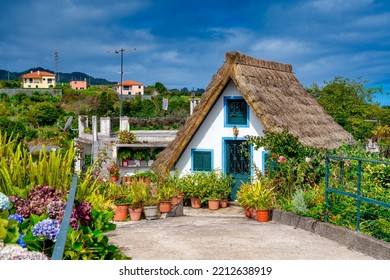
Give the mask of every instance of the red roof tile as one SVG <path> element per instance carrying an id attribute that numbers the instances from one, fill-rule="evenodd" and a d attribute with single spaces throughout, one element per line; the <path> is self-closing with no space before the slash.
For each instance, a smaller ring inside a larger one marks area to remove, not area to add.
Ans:
<path id="1" fill-rule="evenodd" d="M 138 85 L 142 85 L 144 84 L 135 81 L 129 80 L 123 81 L 123 86 L 129 86 Z M 119 83 L 115 85 L 116 87 L 120 86 L 120 83 Z"/>
<path id="2" fill-rule="evenodd" d="M 44 71 L 37 71 L 33 72 L 27 73 L 22 76 L 24 78 L 42 78 L 42 76 L 50 76 L 54 77 L 55 75 L 52 73 Z"/>

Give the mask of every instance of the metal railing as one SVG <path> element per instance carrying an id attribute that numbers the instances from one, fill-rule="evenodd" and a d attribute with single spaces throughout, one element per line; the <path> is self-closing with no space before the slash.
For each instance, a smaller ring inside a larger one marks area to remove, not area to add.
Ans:
<path id="1" fill-rule="evenodd" d="M 72 183 L 71 188 L 69 193 L 65 211 L 61 224 L 59 234 L 55 243 L 52 255 L 51 260 L 62 260 L 63 255 L 65 247 L 67 236 L 70 220 L 75 197 L 77 185 L 77 181 L 78 177 L 77 174 L 73 174 Z"/>
<path id="2" fill-rule="evenodd" d="M 364 185 L 363 191 L 365 192 L 362 195 L 362 177 L 363 169 L 362 164 L 366 163 L 369 164 L 378 164 L 389 165 L 390 162 L 388 162 L 349 157 L 337 156 L 326 156 L 326 162 L 325 187 L 325 202 L 326 206 L 325 217 L 325 221 L 329 222 L 329 215 L 330 207 L 329 194 L 335 194 L 351 198 L 356 200 L 356 224 L 356 231 L 360 231 L 362 219 L 361 207 L 362 203 L 367 203 L 375 206 L 375 208 L 381 207 L 390 209 L 390 203 L 371 198 L 364 195 L 374 191 Z M 330 162 L 337 162 L 339 166 L 333 169 L 338 171 L 330 174 Z M 372 213 L 369 215 L 376 219 L 379 218 L 385 219 L 390 225 L 390 216 L 380 217 Z M 332 182 L 335 187 L 330 186 L 331 175 L 333 180 Z M 390 198 L 386 196 L 382 199 L 386 200 Z M 386 210 L 385 213 L 390 213 L 390 211 Z M 390 194 L 386 190 L 384 193 Z M 370 184 L 375 184 L 374 182 L 370 182 Z M 347 211 L 351 211 L 350 207 Z M 346 174 L 349 170 L 350 173 Z"/>

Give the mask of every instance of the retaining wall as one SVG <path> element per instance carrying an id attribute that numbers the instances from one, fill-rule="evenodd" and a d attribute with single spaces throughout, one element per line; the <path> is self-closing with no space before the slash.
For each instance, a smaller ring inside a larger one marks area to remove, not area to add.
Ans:
<path id="1" fill-rule="evenodd" d="M 279 223 L 284 224 L 305 230 L 337 242 L 348 247 L 349 248 L 363 253 L 377 259 L 390 260 L 390 243 L 383 241 L 377 239 L 359 232 L 355 231 L 328 223 L 318 221 L 311 218 L 303 217 L 290 212 L 284 212 L 277 209 L 272 210 L 272 221 Z"/>

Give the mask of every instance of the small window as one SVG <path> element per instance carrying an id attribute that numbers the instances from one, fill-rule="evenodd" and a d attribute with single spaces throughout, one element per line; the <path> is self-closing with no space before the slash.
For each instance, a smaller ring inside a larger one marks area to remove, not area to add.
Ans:
<path id="1" fill-rule="evenodd" d="M 248 124 L 248 107 L 244 99 L 242 98 L 235 98 L 227 97 L 225 100 L 225 122 L 227 126 L 231 126 L 235 125 L 240 126 L 247 126 Z"/>
<path id="2" fill-rule="evenodd" d="M 212 150 L 192 150 L 192 171 L 212 171 L 213 168 L 212 163 Z"/>

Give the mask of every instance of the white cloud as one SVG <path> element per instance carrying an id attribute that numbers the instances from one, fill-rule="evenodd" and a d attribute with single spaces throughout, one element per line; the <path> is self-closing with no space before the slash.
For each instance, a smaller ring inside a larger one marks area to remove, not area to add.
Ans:
<path id="1" fill-rule="evenodd" d="M 308 1 L 304 6 L 306 7 L 313 8 L 317 10 L 321 13 L 339 13 L 347 11 L 351 12 L 352 11 L 364 8 L 372 4 L 374 0 L 319 0 L 315 1 Z"/>

